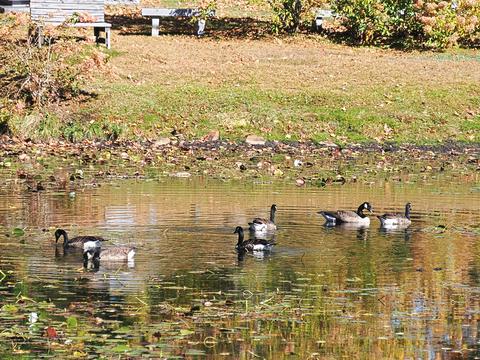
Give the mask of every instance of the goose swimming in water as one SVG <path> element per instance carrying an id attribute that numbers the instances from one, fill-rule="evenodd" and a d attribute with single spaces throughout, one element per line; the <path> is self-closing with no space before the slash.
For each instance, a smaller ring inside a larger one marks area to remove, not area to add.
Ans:
<path id="1" fill-rule="evenodd" d="M 381 223 L 382 228 L 383 227 L 392 226 L 407 226 L 411 224 L 410 214 L 411 210 L 411 205 L 412 204 L 408 203 L 405 205 L 405 214 L 395 213 L 387 213 L 381 216 L 377 216 Z"/>
<path id="2" fill-rule="evenodd" d="M 340 210 L 335 212 L 326 211 L 322 211 L 318 212 L 325 218 L 327 224 L 332 225 L 337 225 L 345 223 L 353 223 L 361 225 L 370 225 L 370 218 L 366 216 L 363 212 L 365 209 L 372 213 L 372 206 L 368 202 L 364 202 L 358 207 L 357 211 L 344 211 Z"/>
<path id="3" fill-rule="evenodd" d="M 98 248 L 92 249 L 88 249 L 84 251 L 84 260 L 87 261 L 91 260 L 96 261 L 100 260 L 105 261 L 132 261 L 136 253 L 136 248 L 127 246 L 117 246 L 103 249 Z"/>
<path id="4" fill-rule="evenodd" d="M 83 248 L 84 250 L 97 248 L 101 247 L 101 242 L 106 241 L 104 238 L 96 236 L 79 236 L 69 239 L 66 231 L 62 229 L 57 229 L 55 232 L 55 242 L 58 243 L 59 238 L 63 236 L 63 248 Z"/>
<path id="5" fill-rule="evenodd" d="M 244 232 L 243 227 L 237 226 L 233 234 L 238 234 L 238 241 L 235 248 L 239 251 L 257 252 L 262 251 L 270 251 L 275 244 L 263 239 L 258 239 L 244 240 Z"/>
<path id="6" fill-rule="evenodd" d="M 273 204 L 272 206 L 271 204 L 270 214 L 270 218 L 269 220 L 264 218 L 255 218 L 250 224 L 249 222 L 249 227 L 250 231 L 257 232 L 263 232 L 274 231 L 278 228 L 277 227 L 275 223 L 275 213 L 277 209 L 275 204 Z"/>

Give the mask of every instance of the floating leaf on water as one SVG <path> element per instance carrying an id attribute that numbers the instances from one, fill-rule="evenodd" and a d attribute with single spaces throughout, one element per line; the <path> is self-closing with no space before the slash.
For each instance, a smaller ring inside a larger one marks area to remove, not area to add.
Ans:
<path id="1" fill-rule="evenodd" d="M 189 288 L 181 286 L 164 286 L 163 289 L 170 290 L 185 290 L 189 289 Z"/>
<path id="2" fill-rule="evenodd" d="M 130 333 L 132 331 L 130 327 L 126 326 L 123 326 L 119 328 L 114 331 L 114 333 Z"/>
<path id="3" fill-rule="evenodd" d="M 185 336 L 190 335 L 195 333 L 194 331 L 186 329 L 181 329 L 180 331 L 180 335 Z"/>
<path id="4" fill-rule="evenodd" d="M 57 338 L 58 336 L 58 335 L 54 327 L 48 326 L 45 330 L 44 336 L 50 339 Z"/>
<path id="5" fill-rule="evenodd" d="M 14 334 L 16 333 L 6 331 L 0 332 L 0 337 L 9 338 L 14 338 L 18 335 Z"/>
<path id="6" fill-rule="evenodd" d="M 117 345 L 112 349 L 115 352 L 126 352 L 131 349 L 130 348 L 128 345 L 121 344 Z"/>
<path id="7" fill-rule="evenodd" d="M 25 233 L 24 229 L 20 228 L 15 228 L 11 231 L 12 235 L 19 237 L 19 236 L 23 236 Z"/>
<path id="8" fill-rule="evenodd" d="M 76 328 L 78 325 L 78 321 L 76 317 L 75 316 L 71 316 L 67 318 L 66 323 L 69 328 Z"/>
<path id="9" fill-rule="evenodd" d="M 6 304 L 2 306 L 1 310 L 5 312 L 14 313 L 19 311 L 17 310 L 19 310 L 17 306 L 12 304 Z"/>
<path id="10" fill-rule="evenodd" d="M 190 356 L 195 356 L 204 355 L 206 354 L 205 351 L 197 349 L 188 349 L 185 353 L 185 355 Z"/>

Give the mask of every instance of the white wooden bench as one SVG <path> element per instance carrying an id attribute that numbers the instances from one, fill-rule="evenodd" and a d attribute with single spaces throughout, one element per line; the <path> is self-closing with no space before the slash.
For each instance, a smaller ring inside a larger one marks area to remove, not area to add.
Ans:
<path id="1" fill-rule="evenodd" d="M 325 9 L 321 9 L 316 11 L 315 20 L 315 27 L 316 31 L 318 31 L 322 30 L 324 21 L 326 19 L 331 19 L 335 17 L 335 13 L 331 10 Z"/>
<path id="2" fill-rule="evenodd" d="M 43 26 L 48 24 L 55 25 L 59 25 L 64 24 L 71 27 L 80 28 L 93 28 L 96 42 L 100 42 L 101 38 L 99 34 L 104 33 L 104 42 L 107 48 L 110 48 L 110 36 L 111 24 L 104 21 L 104 0 L 84 0 L 80 1 L 76 0 L 30 0 L 30 8 L 31 20 L 37 24 L 38 43 L 40 47 L 43 42 L 43 36 L 42 34 Z M 68 23 L 68 20 L 72 18 L 75 14 L 87 14 L 94 21 L 90 22 L 84 22 Z"/>
<path id="3" fill-rule="evenodd" d="M 66 24 L 66 26 L 77 28 L 94 28 L 94 34 L 96 43 L 104 42 L 105 46 L 109 49 L 111 48 L 111 24 L 104 22 L 97 22 L 89 23 L 80 22 L 76 23 Z M 44 41 L 43 32 L 43 24 L 37 22 L 37 36 L 38 46 L 41 47 Z M 105 34 L 103 38 L 101 37 L 101 33 Z"/>
<path id="4" fill-rule="evenodd" d="M 29 0 L 0 0 L 0 13 L 7 12 L 28 12 L 29 10 Z"/>
<path id="5" fill-rule="evenodd" d="M 192 17 L 197 16 L 201 13 L 198 9 L 192 9 L 184 8 L 186 9 L 163 8 L 142 8 L 142 16 L 152 18 L 152 30 L 151 32 L 152 36 L 159 36 L 160 17 Z M 206 19 L 199 19 L 197 23 L 197 35 L 200 36 L 204 34 L 205 27 L 206 23 Z M 208 14 L 208 16 L 215 16 L 215 11 L 211 10 Z"/>

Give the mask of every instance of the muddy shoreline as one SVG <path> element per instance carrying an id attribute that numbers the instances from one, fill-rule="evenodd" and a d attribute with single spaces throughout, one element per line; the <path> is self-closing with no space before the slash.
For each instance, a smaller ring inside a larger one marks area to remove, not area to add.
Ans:
<path id="1" fill-rule="evenodd" d="M 202 176 L 224 179 L 242 179 L 283 180 L 293 182 L 296 186 L 312 185 L 323 186 L 333 183 L 344 183 L 350 181 L 374 181 L 391 179 L 401 181 L 425 180 L 441 173 L 451 176 L 465 176 L 472 181 L 477 181 L 480 174 L 480 144 L 451 143 L 427 146 L 388 144 L 353 144 L 343 147 L 332 143 L 280 142 L 267 142 L 263 145 L 251 145 L 244 142 L 218 141 L 187 141 L 177 138 L 164 138 L 160 141 L 85 141 L 78 143 L 55 141 L 46 142 L 24 141 L 4 137 L 0 142 L 0 170 L 5 180 L 17 178 L 36 183 L 50 183 L 50 187 L 65 187 L 68 181 L 108 178 L 149 178 Z M 30 184 L 31 188 L 36 189 L 38 185 Z"/>

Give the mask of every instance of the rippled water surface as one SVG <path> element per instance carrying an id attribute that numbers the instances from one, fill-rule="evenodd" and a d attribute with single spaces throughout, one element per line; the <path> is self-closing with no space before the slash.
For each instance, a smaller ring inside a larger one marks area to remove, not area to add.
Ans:
<path id="1" fill-rule="evenodd" d="M 445 182 L 440 179 L 422 183 L 387 182 L 375 185 L 359 184 L 334 185 L 323 188 L 299 188 L 288 185 L 227 183 L 188 179 L 165 181 L 126 181 L 78 191 L 73 198 L 65 192 L 29 193 L 12 186 L 0 191 L 0 327 L 0 353 L 29 357 L 183 358 L 268 359 L 348 358 L 451 359 L 480 357 L 480 186 L 473 181 Z M 64 228 L 72 235 L 98 235 L 109 239 L 109 244 L 131 244 L 139 247 L 134 264 L 102 263 L 98 272 L 83 270 L 81 252 L 65 252 L 54 244 L 53 231 L 58 227 Z M 382 230 L 374 216 L 370 228 L 326 228 L 317 211 L 323 209 L 355 209 L 362 201 L 370 201 L 378 215 L 391 210 L 402 211 L 407 200 L 413 204 L 413 224 L 407 229 Z M 263 257 L 250 255 L 239 261 L 234 248 L 237 239 L 232 230 L 256 216 L 267 216 L 271 203 L 278 204 L 276 244 L 272 253 Z M 25 236 L 13 236 L 12 228 L 25 228 Z"/>

